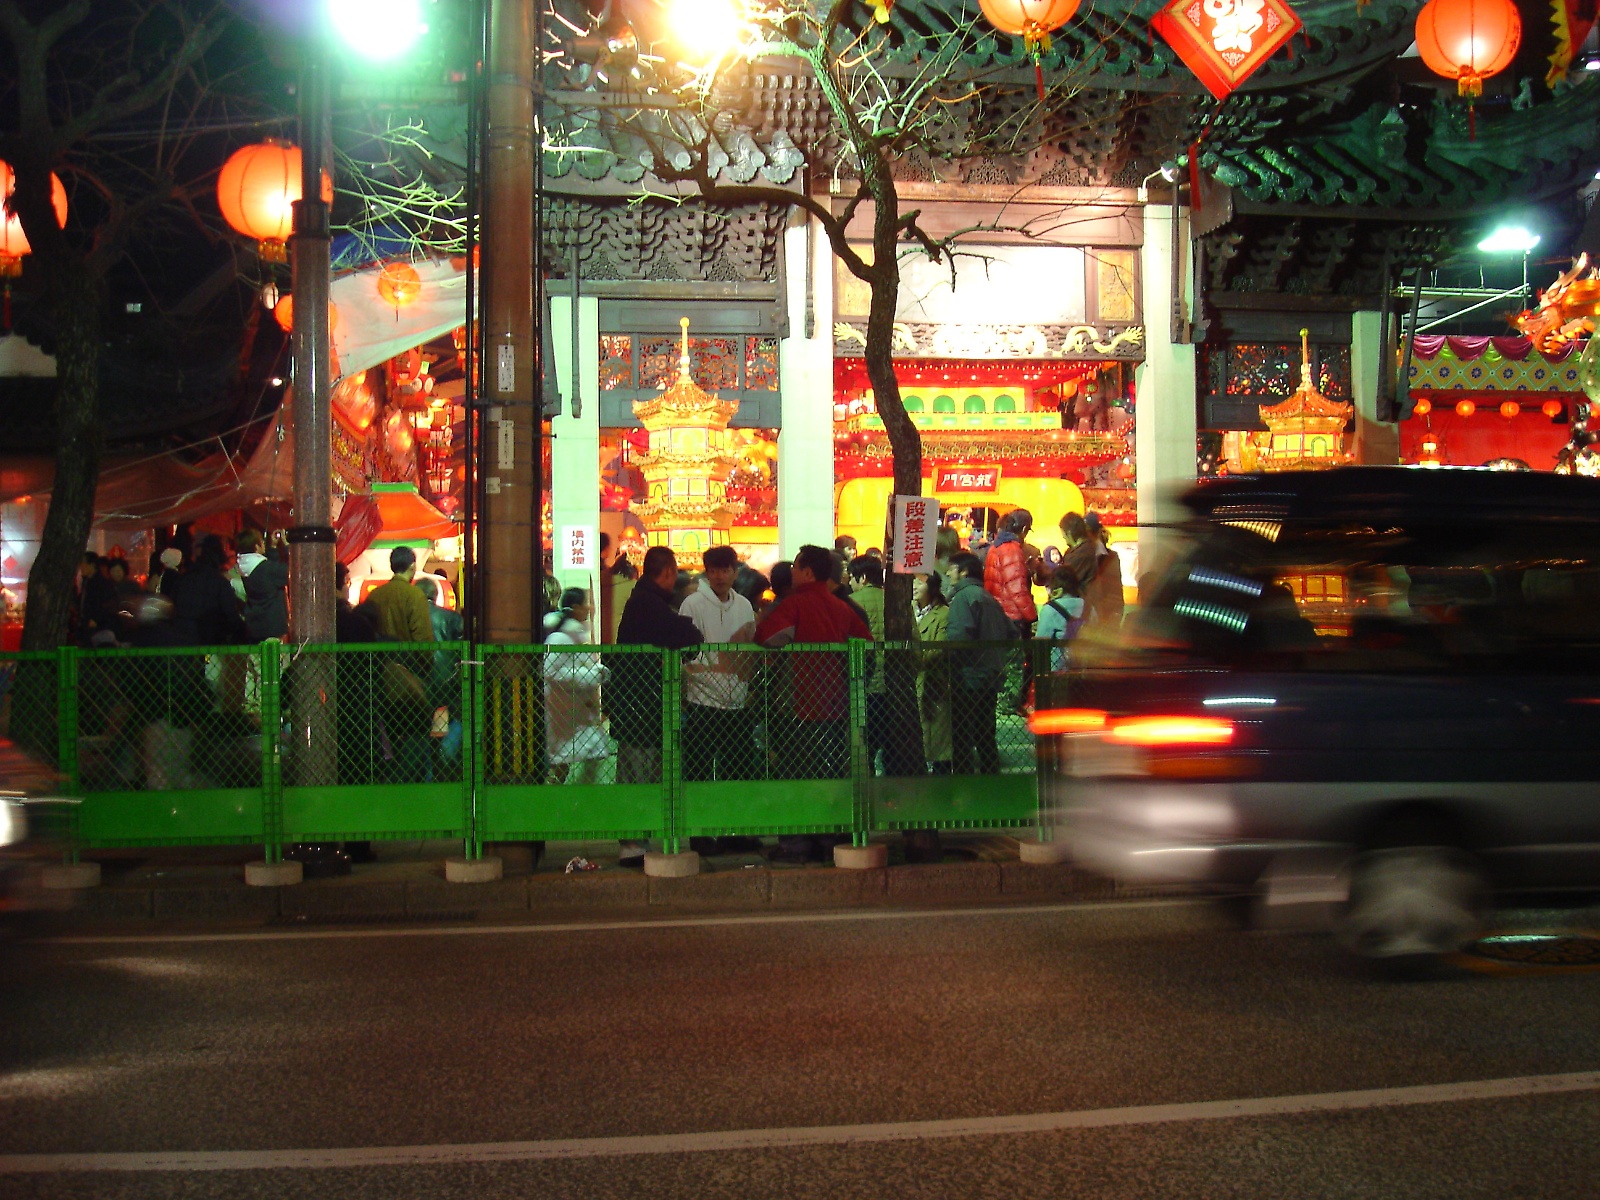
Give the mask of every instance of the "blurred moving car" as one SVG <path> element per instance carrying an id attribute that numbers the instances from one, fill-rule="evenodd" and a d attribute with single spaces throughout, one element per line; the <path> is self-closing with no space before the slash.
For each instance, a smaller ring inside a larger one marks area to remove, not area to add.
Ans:
<path id="1" fill-rule="evenodd" d="M 1035 732 L 1055 735 L 1054 790 L 1077 862 L 1120 879 L 1254 890 L 1264 911 L 1309 900 L 1330 914 L 1337 934 L 1359 954 L 1385 959 L 1424 958 L 1457 949 L 1476 937 L 1491 889 L 1582 889 L 1600 885 L 1600 480 L 1527 473 L 1383 467 L 1226 478 L 1190 493 L 1180 554 L 1113 643 L 1076 648 L 1066 699 L 1034 717 Z"/>
<path id="2" fill-rule="evenodd" d="M 70 902 L 70 893 L 44 887 L 43 879 L 45 867 L 61 862 L 74 799 L 58 791 L 59 778 L 53 770 L 35 760 L 9 740 L 0 737 L 0 929 L 29 912 L 63 907 Z"/>

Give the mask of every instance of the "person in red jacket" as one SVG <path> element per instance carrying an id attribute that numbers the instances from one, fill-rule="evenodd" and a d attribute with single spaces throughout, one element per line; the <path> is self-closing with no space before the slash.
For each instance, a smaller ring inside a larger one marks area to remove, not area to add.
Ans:
<path id="1" fill-rule="evenodd" d="M 983 588 L 999 602 L 1001 608 L 1016 630 L 1016 636 L 1025 642 L 1033 637 L 1037 613 L 1031 590 L 1035 568 L 1034 555 L 1025 540 L 1032 527 L 1032 516 L 1028 509 L 1016 508 L 1001 519 L 1000 530 L 984 559 Z M 1026 705 L 1032 682 L 1032 662 L 1024 653 L 1009 673 L 1012 678 L 1007 694 L 1007 708 L 1021 711 Z"/>
<path id="2" fill-rule="evenodd" d="M 848 655 L 841 651 L 802 651 L 789 657 L 795 745 L 774 746 L 780 761 L 793 763 L 792 778 L 843 778 L 848 775 L 850 756 Z M 852 638 L 871 640 L 870 628 L 853 607 L 835 595 L 831 587 L 832 561 L 828 549 L 806 544 L 793 559 L 791 589 L 758 623 L 754 636 L 757 643 L 774 648 L 793 643 L 842 643 Z M 774 860 L 795 862 L 820 859 L 821 842 L 804 835 L 780 838 Z"/>

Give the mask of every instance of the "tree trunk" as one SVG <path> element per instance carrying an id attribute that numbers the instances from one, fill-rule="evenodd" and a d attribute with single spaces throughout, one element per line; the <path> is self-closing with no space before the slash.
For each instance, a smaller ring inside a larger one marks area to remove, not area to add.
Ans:
<path id="1" fill-rule="evenodd" d="M 82 262 L 58 260 L 51 265 L 32 264 L 35 268 L 55 272 L 49 288 L 49 306 L 57 367 L 56 415 L 57 447 L 49 509 L 38 554 L 30 571 L 22 648 L 26 650 L 52 650 L 67 640 L 74 581 L 91 531 L 101 455 L 102 433 L 98 417 L 98 389 L 101 312 L 99 289 Z"/>

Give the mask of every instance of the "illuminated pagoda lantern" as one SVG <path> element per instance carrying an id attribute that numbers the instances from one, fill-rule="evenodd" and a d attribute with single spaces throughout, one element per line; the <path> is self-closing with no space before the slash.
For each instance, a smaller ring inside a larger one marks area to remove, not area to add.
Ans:
<path id="1" fill-rule="evenodd" d="M 1352 459 L 1344 444 L 1344 430 L 1353 412 L 1353 404 L 1330 401 L 1313 387 L 1308 345 L 1308 330 L 1301 329 L 1302 359 L 1300 385 L 1290 397 L 1277 405 L 1259 407 L 1260 418 L 1268 428 L 1267 434 L 1256 434 L 1256 469 L 1266 472 L 1296 469 L 1325 469 L 1347 463 Z"/>
<path id="2" fill-rule="evenodd" d="M 649 544 L 667 546 L 680 556 L 697 556 L 710 546 L 728 544 L 734 517 L 744 510 L 742 502 L 727 498 L 727 480 L 737 461 L 729 444 L 728 424 L 738 409 L 738 401 L 724 401 L 696 386 L 689 373 L 688 318 L 681 318 L 681 348 L 678 378 L 657 397 L 633 403 L 634 411 L 648 433 L 649 453 L 635 461 L 647 484 L 647 500 L 629 505 L 646 527 Z"/>

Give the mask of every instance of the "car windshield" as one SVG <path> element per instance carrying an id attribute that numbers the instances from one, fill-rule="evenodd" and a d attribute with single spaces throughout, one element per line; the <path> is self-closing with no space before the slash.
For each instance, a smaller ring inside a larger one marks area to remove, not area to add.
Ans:
<path id="1" fill-rule="evenodd" d="M 1199 523 L 1187 531 L 1185 551 L 1125 627 L 1116 659 L 1180 658 L 1218 665 L 1271 669 L 1443 672 L 1519 669 L 1570 672 L 1600 669 L 1600 525 L 1553 522 L 1543 525 L 1486 524 L 1443 519 L 1381 529 L 1352 523 L 1283 522 Z"/>

